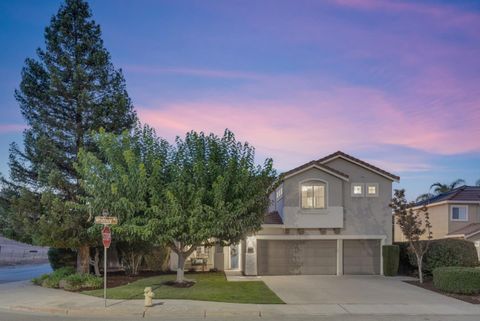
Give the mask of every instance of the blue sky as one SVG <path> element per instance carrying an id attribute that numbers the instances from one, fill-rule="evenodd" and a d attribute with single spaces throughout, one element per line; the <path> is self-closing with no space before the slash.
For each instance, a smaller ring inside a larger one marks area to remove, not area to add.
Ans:
<path id="1" fill-rule="evenodd" d="M 259 157 L 273 157 L 279 172 L 339 150 L 344 151 L 401 176 L 401 183 L 394 186 L 405 188 L 410 198 L 427 191 L 433 181 L 449 182 L 462 177 L 471 185 L 480 177 L 480 5 L 478 1 L 424 2 L 365 0 L 295 1 L 89 1 L 95 19 L 101 26 L 106 48 L 110 51 L 114 65 L 123 69 L 129 93 L 141 120 L 156 128 L 158 134 L 171 140 L 191 129 L 220 133 L 227 127 L 233 130 L 240 140 L 246 140 L 255 146 Z M 20 81 L 20 73 L 25 57 L 35 57 L 35 48 L 44 46 L 43 31 L 62 1 L 9 1 L 1 0 L 0 5 L 0 152 L 0 173 L 8 174 L 8 144 L 13 141 L 21 142 L 21 133 L 25 125 L 13 94 Z"/>

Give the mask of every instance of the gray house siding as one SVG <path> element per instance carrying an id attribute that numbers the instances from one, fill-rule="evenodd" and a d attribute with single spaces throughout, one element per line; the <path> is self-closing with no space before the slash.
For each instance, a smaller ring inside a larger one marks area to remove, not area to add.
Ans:
<path id="1" fill-rule="evenodd" d="M 339 234 L 346 235 L 386 235 L 385 244 L 392 244 L 392 212 L 388 205 L 392 197 L 392 181 L 378 174 L 343 159 L 338 158 L 325 164 L 336 169 L 349 175 L 349 182 L 343 182 L 344 208 L 344 227 Z M 378 183 L 378 197 L 351 197 L 351 183 Z"/>

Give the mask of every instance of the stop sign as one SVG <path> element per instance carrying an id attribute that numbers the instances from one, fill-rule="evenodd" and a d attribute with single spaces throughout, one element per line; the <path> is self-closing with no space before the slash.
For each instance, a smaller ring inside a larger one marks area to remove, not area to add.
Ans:
<path id="1" fill-rule="evenodd" d="M 110 226 L 104 226 L 102 230 L 102 238 L 103 244 L 105 248 L 109 248 L 109 247 L 111 243 L 111 231 L 109 227 Z"/>

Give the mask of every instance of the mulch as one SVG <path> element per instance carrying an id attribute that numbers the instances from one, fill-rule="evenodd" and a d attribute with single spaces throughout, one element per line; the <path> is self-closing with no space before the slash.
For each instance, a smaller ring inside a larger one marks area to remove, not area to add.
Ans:
<path id="1" fill-rule="evenodd" d="M 434 287 L 433 282 L 432 280 L 424 280 L 424 284 L 420 284 L 419 281 L 404 281 L 404 282 L 423 288 L 440 294 L 454 298 L 460 300 L 473 304 L 480 304 L 480 294 L 470 295 L 465 295 L 459 294 L 449 293 L 439 290 L 438 289 Z"/>

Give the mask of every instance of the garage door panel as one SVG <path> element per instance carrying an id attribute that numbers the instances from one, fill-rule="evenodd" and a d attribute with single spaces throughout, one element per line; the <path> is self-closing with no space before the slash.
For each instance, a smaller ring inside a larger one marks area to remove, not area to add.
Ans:
<path id="1" fill-rule="evenodd" d="M 331 241 L 307 240 L 303 241 L 295 240 L 257 240 L 257 256 L 258 271 L 260 275 L 278 275 L 301 274 L 336 274 L 336 241 Z"/>
<path id="2" fill-rule="evenodd" d="M 343 256 L 344 274 L 380 274 L 380 240 L 343 240 Z"/>

